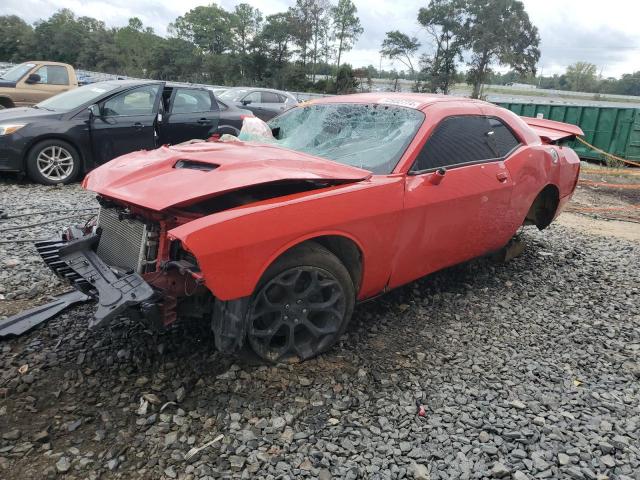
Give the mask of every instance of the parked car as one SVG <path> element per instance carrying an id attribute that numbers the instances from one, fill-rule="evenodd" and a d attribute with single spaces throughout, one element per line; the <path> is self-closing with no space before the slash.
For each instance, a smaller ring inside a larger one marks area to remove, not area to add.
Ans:
<path id="1" fill-rule="evenodd" d="M 217 102 L 219 107 L 219 120 L 218 127 L 215 133 L 220 135 L 227 134 L 238 136 L 242 127 L 244 118 L 254 116 L 254 114 L 250 110 L 238 108 L 233 102 L 224 102 L 217 98 Z"/>
<path id="2" fill-rule="evenodd" d="M 18 106 L 28 106 L 33 105 L 65 91 L 78 87 L 78 81 L 74 68 L 70 65 L 56 62 L 40 61 L 29 61 L 15 66 L 2 74 L 0 78 L 0 109 L 11 108 Z"/>
<path id="3" fill-rule="evenodd" d="M 160 325 L 169 325 L 179 317 L 196 317 L 211 323 L 218 349 L 227 353 L 247 348 L 267 362 L 310 358 L 335 344 L 347 325 L 356 304 L 435 271 L 503 248 L 524 224 L 545 229 L 569 201 L 577 183 L 580 163 L 576 153 L 558 143 L 583 133 L 578 127 L 548 120 L 522 118 L 495 105 L 469 99 L 419 94 L 363 94 L 319 99 L 294 108 L 269 123 L 275 137 L 259 142 L 211 142 L 171 147 L 125 155 L 88 173 L 82 186 L 98 194 L 101 207 L 96 224 L 69 229 L 59 238 L 36 246 L 53 271 L 99 301 L 91 326 L 103 325 L 119 315 L 140 315 Z"/>
<path id="4" fill-rule="evenodd" d="M 239 87 L 235 88 L 230 88 L 218 96 L 221 100 L 228 103 L 231 102 L 242 108 L 252 111 L 256 117 L 266 121 L 294 106 L 298 103 L 296 98 L 292 95 L 286 92 L 277 90 L 261 88 L 250 88 Z"/>
<path id="5" fill-rule="evenodd" d="M 30 108 L 18 108 L 0 111 L 0 171 L 26 173 L 35 181 L 46 184 L 70 183 L 81 174 L 115 157 L 137 150 L 149 150 L 163 144 L 175 144 L 193 139 L 207 139 L 218 130 L 219 109 L 213 93 L 204 88 L 153 81 L 114 80 L 87 85 L 55 96 Z"/>

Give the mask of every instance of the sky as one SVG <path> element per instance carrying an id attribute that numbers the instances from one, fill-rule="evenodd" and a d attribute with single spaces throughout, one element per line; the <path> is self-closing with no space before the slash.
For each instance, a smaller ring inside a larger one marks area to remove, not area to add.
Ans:
<path id="1" fill-rule="evenodd" d="M 630 0 L 524 0 L 526 9 L 533 23 L 540 30 L 542 55 L 537 69 L 545 75 L 564 72 L 567 66 L 579 60 L 596 64 L 603 77 L 614 77 L 640 70 L 640 0 Z M 135 0 L 1 0 L 0 15 L 15 14 L 30 22 L 47 18 L 58 9 L 66 7 L 81 16 L 89 16 L 102 20 L 109 26 L 124 26 L 133 15 L 139 17 L 146 26 L 151 26 L 158 34 L 165 35 L 169 23 L 193 7 L 210 3 L 209 1 L 187 0 L 173 1 Z M 364 31 L 353 49 L 344 55 L 345 61 L 356 67 L 372 64 L 377 67 L 402 69 L 402 64 L 385 59 L 380 60 L 379 47 L 388 30 L 400 30 L 421 40 L 423 44 L 421 51 L 429 51 L 428 37 L 417 22 L 418 8 L 428 5 L 428 0 L 354 0 Z M 284 11 L 296 0 L 218 0 L 218 4 L 229 10 L 243 1 L 257 7 L 266 15 Z M 503 72 L 507 68 L 497 68 Z"/>

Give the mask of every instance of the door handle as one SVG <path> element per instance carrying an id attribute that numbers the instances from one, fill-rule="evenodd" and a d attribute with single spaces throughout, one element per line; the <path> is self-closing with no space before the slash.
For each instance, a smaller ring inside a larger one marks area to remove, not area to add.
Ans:
<path id="1" fill-rule="evenodd" d="M 197 121 L 198 124 L 205 125 L 210 124 L 211 122 L 210 120 L 205 118 L 202 118 Z"/>
<path id="2" fill-rule="evenodd" d="M 508 174 L 505 172 L 499 172 L 496 174 L 496 178 L 501 182 L 505 182 L 508 178 Z"/>
<path id="3" fill-rule="evenodd" d="M 140 129 L 144 127 L 144 126 L 141 122 L 137 122 L 133 125 L 136 129 Z"/>

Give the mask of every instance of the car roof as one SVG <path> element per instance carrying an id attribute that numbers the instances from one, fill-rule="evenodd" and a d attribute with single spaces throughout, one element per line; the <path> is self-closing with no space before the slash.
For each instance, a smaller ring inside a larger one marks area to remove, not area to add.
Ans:
<path id="1" fill-rule="evenodd" d="M 371 93 L 365 93 L 333 96 L 314 99 L 308 101 L 307 103 L 321 104 L 328 103 L 375 103 L 408 107 L 421 110 L 431 105 L 440 103 L 455 102 L 469 103 L 487 105 L 487 103 L 482 101 L 468 98 L 450 96 L 439 94 L 411 93 L 401 92 L 373 92 Z"/>
<path id="2" fill-rule="evenodd" d="M 130 87 L 141 85 L 145 85 L 160 84 L 165 82 L 160 81 L 148 80 L 121 80 L 110 80 L 98 82 L 93 82 L 86 85 L 100 85 L 118 87 Z"/>
<path id="3" fill-rule="evenodd" d="M 51 61 L 37 60 L 29 60 L 27 61 L 21 62 L 21 64 L 31 64 L 42 65 L 42 64 L 58 66 L 65 66 L 65 67 L 69 64 L 64 63 Z"/>
<path id="4" fill-rule="evenodd" d="M 239 87 L 223 87 L 221 88 L 226 88 L 228 90 L 242 90 L 263 91 L 272 92 L 291 96 L 292 95 L 288 92 L 276 89 L 260 87 L 243 87 L 237 86 Z"/>

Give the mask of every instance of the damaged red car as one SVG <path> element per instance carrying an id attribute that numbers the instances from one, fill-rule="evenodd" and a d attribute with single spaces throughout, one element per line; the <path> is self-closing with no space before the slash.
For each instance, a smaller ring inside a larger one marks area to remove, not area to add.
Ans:
<path id="1" fill-rule="evenodd" d="M 118 316 L 140 316 L 164 327 L 183 317 L 196 317 L 211 323 L 217 348 L 225 353 L 247 348 L 268 362 L 310 358 L 333 345 L 345 329 L 357 303 L 436 271 L 503 248 L 523 224 L 546 228 L 571 198 L 579 175 L 579 158 L 561 142 L 583 133 L 578 127 L 548 120 L 523 118 L 489 103 L 455 97 L 414 94 L 361 94 L 326 98 L 299 105 L 271 121 L 269 135 L 251 140 L 230 142 L 216 141 L 166 147 L 124 155 L 94 170 L 86 177 L 82 186 L 97 193 L 101 208 L 95 224 L 67 229 L 61 238 L 37 244 L 46 263 L 60 276 L 97 299 L 97 310 L 89 326 L 102 326 Z"/>

